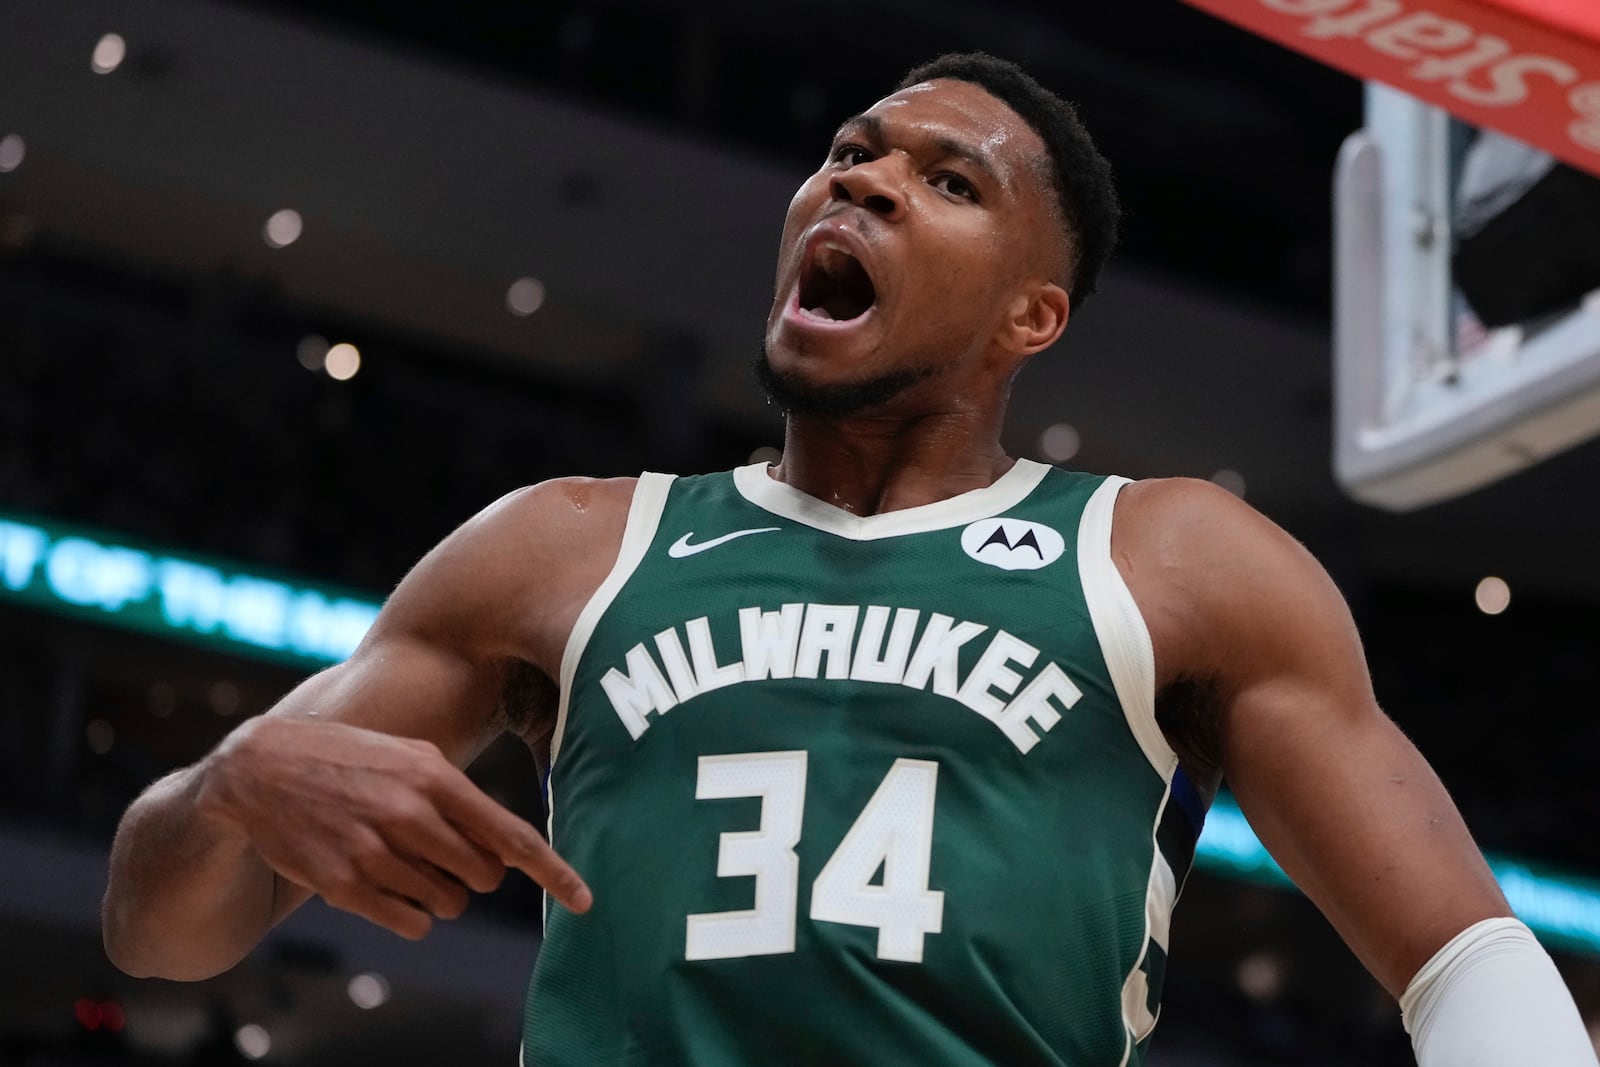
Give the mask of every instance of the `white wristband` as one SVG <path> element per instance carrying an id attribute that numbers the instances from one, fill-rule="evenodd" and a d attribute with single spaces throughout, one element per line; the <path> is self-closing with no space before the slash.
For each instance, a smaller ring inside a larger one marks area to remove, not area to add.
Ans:
<path id="1" fill-rule="evenodd" d="M 1570 994 L 1551 959 L 1522 922 L 1508 917 L 1480 921 L 1455 936 L 1415 975 L 1400 999 L 1403 1021 L 1412 1041 L 1419 1067 L 1597 1067 L 1596 1053 Z"/>

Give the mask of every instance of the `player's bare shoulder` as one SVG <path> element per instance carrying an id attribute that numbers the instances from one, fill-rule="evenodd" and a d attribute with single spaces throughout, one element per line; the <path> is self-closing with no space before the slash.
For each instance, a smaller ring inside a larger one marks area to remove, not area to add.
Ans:
<path id="1" fill-rule="evenodd" d="M 1279 527 L 1234 494 L 1210 482 L 1192 478 L 1176 477 L 1140 480 L 1123 488 L 1115 511 L 1114 541 L 1142 554 L 1154 553 L 1156 558 L 1172 563 L 1192 564 L 1191 552 L 1230 554 L 1259 540 L 1287 537 Z"/>
<path id="2" fill-rule="evenodd" d="M 1238 710 L 1251 704 L 1246 695 L 1295 692 L 1301 709 L 1332 708 L 1328 713 L 1364 715 L 1375 709 L 1354 623 L 1342 596 L 1330 577 L 1305 547 L 1261 513 L 1219 487 L 1187 478 L 1137 483 L 1126 488 L 1116 511 L 1112 550 L 1148 626 L 1156 654 L 1158 687 L 1187 679 L 1202 679 L 1214 687 L 1217 706 L 1231 708 L 1227 721 L 1243 724 L 1253 720 Z"/>
<path id="3" fill-rule="evenodd" d="M 395 591 L 383 613 L 398 622 L 427 627 L 437 637 L 459 643 L 475 658 L 525 660 L 554 677 L 566 637 L 579 612 L 610 570 L 618 554 L 636 482 L 633 478 L 597 479 L 575 477 L 553 479 L 510 492 L 468 520 L 425 556 Z"/>
<path id="4" fill-rule="evenodd" d="M 623 533 L 637 480 L 633 478 L 601 479 L 563 476 L 518 489 L 495 501 L 461 527 L 457 534 L 465 534 L 473 552 L 532 554 L 540 562 L 560 562 L 581 566 L 582 558 L 603 553 L 609 546 L 613 560 Z M 603 569 L 608 570 L 612 560 L 607 558 Z"/>
<path id="5" fill-rule="evenodd" d="M 1166 580 L 1186 573 L 1196 564 L 1213 555 L 1230 556 L 1234 548 L 1264 534 L 1271 523 L 1231 493 L 1211 483 L 1191 478 L 1163 478 L 1137 481 L 1123 488 L 1116 505 L 1113 529 L 1113 552 L 1125 574 L 1134 577 L 1159 571 Z"/>
<path id="6" fill-rule="evenodd" d="M 1172 478 L 1136 482 L 1123 489 L 1114 517 L 1112 549 L 1118 566 L 1144 616 L 1156 648 L 1158 673 L 1168 680 L 1198 672 L 1230 674 L 1228 662 L 1248 648 L 1263 649 L 1290 635 L 1280 628 L 1309 603 L 1342 602 L 1325 573 L 1302 545 L 1267 517 L 1225 489 L 1198 479 Z"/>

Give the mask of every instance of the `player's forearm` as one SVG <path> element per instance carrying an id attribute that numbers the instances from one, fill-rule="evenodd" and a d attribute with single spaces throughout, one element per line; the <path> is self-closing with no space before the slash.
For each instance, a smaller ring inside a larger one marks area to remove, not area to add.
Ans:
<path id="1" fill-rule="evenodd" d="M 275 877 L 244 837 L 207 809 L 201 798 L 209 759 L 156 782 L 128 809 L 119 828 L 111 856 L 109 881 L 102 908 L 103 939 L 108 956 L 119 968 L 133 976 L 193 980 L 209 977 L 233 966 L 261 939 L 273 922 Z"/>

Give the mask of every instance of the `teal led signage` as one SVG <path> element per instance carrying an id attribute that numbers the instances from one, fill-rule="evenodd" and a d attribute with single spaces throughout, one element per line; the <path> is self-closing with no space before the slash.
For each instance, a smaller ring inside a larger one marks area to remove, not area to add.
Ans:
<path id="1" fill-rule="evenodd" d="M 1514 912 L 1544 941 L 1551 946 L 1600 954 L 1600 882 L 1534 866 L 1523 860 L 1489 853 L 1486 858 Z M 1277 887 L 1291 887 L 1292 883 L 1262 845 L 1230 796 L 1220 794 L 1209 813 L 1196 852 L 1196 866 L 1213 872 Z"/>
<path id="2" fill-rule="evenodd" d="M 345 593 L 249 572 L 241 567 L 132 544 L 119 537 L 51 522 L 0 516 L 0 599 L 164 636 L 180 637 L 226 650 L 256 655 L 300 666 L 318 667 L 341 661 L 352 652 L 378 613 L 379 604 Z"/>

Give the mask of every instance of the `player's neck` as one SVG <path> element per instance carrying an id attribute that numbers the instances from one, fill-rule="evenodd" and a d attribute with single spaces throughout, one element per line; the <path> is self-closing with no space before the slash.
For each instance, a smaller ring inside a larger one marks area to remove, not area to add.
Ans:
<path id="1" fill-rule="evenodd" d="M 793 414 L 787 420 L 783 458 L 771 476 L 832 506 L 863 516 L 917 507 L 991 485 L 1016 462 L 1004 453 L 999 441 L 999 422 L 991 418 L 965 413 L 902 419 L 863 417 L 831 419 Z"/>

